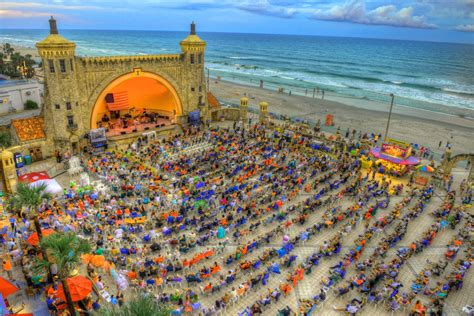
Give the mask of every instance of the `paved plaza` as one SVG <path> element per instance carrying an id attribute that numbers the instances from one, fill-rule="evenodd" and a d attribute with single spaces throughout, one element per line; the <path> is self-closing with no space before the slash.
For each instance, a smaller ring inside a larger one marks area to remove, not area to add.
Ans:
<path id="1" fill-rule="evenodd" d="M 125 225 L 123 235 L 116 232 L 118 224 L 102 227 L 99 233 L 85 231 L 87 224 L 97 228 L 95 220 L 86 220 L 77 232 L 102 248 L 106 259 L 114 263 L 117 271 L 128 278 L 129 287 L 124 292 L 126 301 L 138 293 L 148 292 L 160 300 L 191 291 L 198 294 L 190 311 L 176 303 L 171 304 L 176 314 L 275 315 L 289 306 L 292 314 L 331 315 L 348 314 L 344 309 L 355 299 L 363 302 L 357 305 L 359 315 L 405 315 L 411 312 L 418 299 L 427 309 L 439 293 L 414 292 L 413 285 L 419 274 L 437 263 L 448 263 L 440 275 L 431 274 L 425 289 L 434 289 L 438 281 L 443 284 L 457 269 L 458 259 L 472 260 L 472 209 L 462 208 L 459 193 L 444 217 L 436 217 L 434 212 L 446 209 L 448 198 L 445 188 L 409 187 L 408 179 L 390 178 L 379 174 L 373 180 L 370 172 L 358 169 L 357 159 L 349 157 L 330 144 L 331 152 L 318 151 L 308 148 L 312 138 L 295 133 L 294 139 L 285 138 L 261 127 L 249 134 L 228 127 L 211 133 L 197 132 L 174 140 L 174 148 L 169 148 L 159 141 L 146 142 L 94 158 L 83 157 L 84 166 L 93 184 L 106 187 L 101 196 L 114 196 L 85 209 L 91 215 L 101 208 L 112 214 L 120 204 L 141 207 L 137 202 L 152 197 L 144 206 L 145 223 L 137 225 Z M 446 290 L 443 312 L 447 315 L 463 315 L 462 307 L 473 304 L 474 279 L 472 271 L 466 270 L 462 288 Z M 386 271 L 371 286 L 369 293 L 380 293 L 382 299 L 370 301 L 362 286 L 352 286 L 363 272 L 367 280 L 378 273 L 377 266 L 399 259 L 395 277 Z M 20 292 L 11 301 L 27 303 L 24 311 L 35 311 L 34 315 L 48 315 L 43 294 L 35 299 Z M 47 168 L 65 188 L 80 179 L 63 172 L 62 165 L 49 162 L 31 169 Z M 123 187 L 151 184 L 143 180 L 148 172 L 153 173 L 155 182 L 163 190 L 137 194 Z M 114 279 L 107 270 L 98 267 L 95 272 L 104 277 L 105 291 L 112 295 L 117 292 Z M 447 260 L 445 254 L 452 242 L 459 239 L 462 231 L 463 241 L 454 259 Z M 411 249 L 413 242 L 425 239 L 428 233 L 432 239 L 417 251 L 401 256 L 401 249 Z M 451 213 L 460 214 L 457 222 L 441 229 L 436 225 Z M 394 240 L 382 256 L 378 252 L 382 243 L 401 232 L 405 226 L 406 232 L 399 238 Z M 468 175 L 465 169 L 455 169 L 453 189 L 458 190 L 461 180 Z M 17 283 L 25 288 L 21 271 L 18 267 L 14 272 Z M 141 254 L 122 253 L 122 249 L 148 249 Z M 394 298 L 398 303 L 406 295 L 410 298 L 408 303 L 391 307 Z M 362 269 L 357 266 L 370 259 L 373 264 Z M 180 218 L 181 214 L 198 220 L 193 223 Z M 159 244 L 160 250 L 150 251 L 151 244 Z M 339 288 L 347 288 L 347 293 L 338 295 Z M 150 273 L 149 266 L 156 266 L 158 272 Z M 343 267 L 343 277 L 334 274 Z M 383 227 L 378 223 L 391 218 Z M 325 292 L 325 299 L 314 298 Z M 371 218 L 364 217 L 372 211 Z M 174 209 L 179 215 L 171 215 Z M 86 274 L 85 264 L 81 271 Z"/>

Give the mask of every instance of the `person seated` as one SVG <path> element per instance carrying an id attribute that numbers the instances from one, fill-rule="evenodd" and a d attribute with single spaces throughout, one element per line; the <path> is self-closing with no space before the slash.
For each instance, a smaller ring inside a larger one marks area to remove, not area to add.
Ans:
<path id="1" fill-rule="evenodd" d="M 261 307 L 256 303 L 254 303 L 251 308 L 251 311 L 252 315 L 259 315 L 263 313 Z"/>
<path id="2" fill-rule="evenodd" d="M 286 297 L 292 290 L 292 289 L 290 285 L 291 284 L 286 283 L 282 283 L 280 286 L 280 290 L 285 294 Z"/>
<path id="3" fill-rule="evenodd" d="M 220 265 L 219 265 L 216 261 L 213 266 L 211 268 L 211 274 L 215 274 L 219 272 L 221 269 Z"/>
<path id="4" fill-rule="evenodd" d="M 203 292 L 207 293 L 212 292 L 212 284 L 210 282 L 203 288 Z"/>
<path id="5" fill-rule="evenodd" d="M 337 311 L 344 311 L 352 315 L 355 315 L 361 309 L 362 305 L 362 301 L 359 300 L 355 298 L 348 304 L 347 304 L 345 308 L 338 308 L 334 306 L 333 305 L 333 309 Z"/>
<path id="6" fill-rule="evenodd" d="M 412 310 L 411 316 L 412 315 L 425 315 L 426 311 L 426 309 L 422 303 L 421 304 L 420 300 L 417 300 Z"/>
<path id="7" fill-rule="evenodd" d="M 260 298 L 260 300 L 258 301 L 261 306 L 265 306 L 271 303 L 271 298 L 268 296 L 263 296 L 263 294 Z"/>
<path id="8" fill-rule="evenodd" d="M 243 270 L 246 270 L 251 268 L 252 264 L 251 262 L 247 260 L 240 264 L 240 268 Z"/>

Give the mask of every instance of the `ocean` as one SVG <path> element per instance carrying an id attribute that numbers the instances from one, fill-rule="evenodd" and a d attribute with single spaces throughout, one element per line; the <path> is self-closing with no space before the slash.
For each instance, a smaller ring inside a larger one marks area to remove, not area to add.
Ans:
<path id="1" fill-rule="evenodd" d="M 198 33 L 207 43 L 206 64 L 211 76 L 243 84 L 256 85 L 263 79 L 265 87 L 275 89 L 282 87 L 295 93 L 312 95 L 314 89 L 324 90 L 326 96 L 341 96 L 351 99 L 389 102 L 391 93 L 395 95 L 396 104 L 411 107 L 450 113 L 460 109 L 474 110 L 474 45 L 462 44 L 373 39 L 284 35 L 217 33 Z M 98 56 L 134 54 L 156 54 L 180 52 L 179 42 L 188 35 L 184 32 L 88 30 L 60 30 L 61 35 L 77 43 L 77 55 Z M 30 47 L 47 35 L 47 30 L 0 30 L 0 41 Z M 444 107 L 433 106 L 435 103 Z"/>

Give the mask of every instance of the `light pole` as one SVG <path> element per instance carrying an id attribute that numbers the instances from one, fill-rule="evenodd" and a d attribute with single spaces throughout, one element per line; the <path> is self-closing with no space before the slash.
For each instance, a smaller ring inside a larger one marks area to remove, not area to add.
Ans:
<path id="1" fill-rule="evenodd" d="M 394 95 L 392 92 L 390 95 L 391 99 L 390 110 L 389 109 L 389 114 L 386 127 L 384 139 L 385 140 L 387 139 L 388 133 L 390 122 L 392 112 L 394 101 Z"/>
<path id="2" fill-rule="evenodd" d="M 211 91 L 210 90 L 210 85 L 209 87 L 210 81 L 210 70 L 208 66 L 207 69 L 207 92 Z"/>

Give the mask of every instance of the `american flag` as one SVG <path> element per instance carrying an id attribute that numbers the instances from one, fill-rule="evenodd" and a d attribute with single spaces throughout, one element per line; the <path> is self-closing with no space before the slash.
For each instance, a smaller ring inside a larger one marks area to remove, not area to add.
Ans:
<path id="1" fill-rule="evenodd" d="M 127 110 L 129 107 L 128 92 L 126 91 L 121 91 L 123 92 L 110 93 L 106 95 L 105 100 L 107 104 L 109 111 L 114 111 Z"/>

